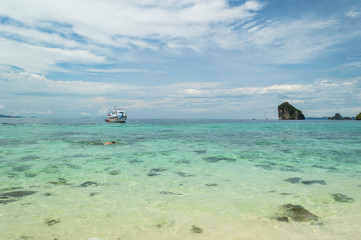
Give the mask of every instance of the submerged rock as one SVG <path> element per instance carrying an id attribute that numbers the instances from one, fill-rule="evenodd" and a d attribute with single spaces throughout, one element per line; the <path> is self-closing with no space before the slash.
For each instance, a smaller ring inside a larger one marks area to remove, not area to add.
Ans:
<path id="1" fill-rule="evenodd" d="M 165 168 L 154 168 L 149 171 L 154 172 L 161 172 L 166 171 L 169 169 Z"/>
<path id="2" fill-rule="evenodd" d="M 236 159 L 228 157 L 223 157 L 211 156 L 209 157 L 205 157 L 204 160 L 210 163 L 213 163 L 221 161 L 235 162 L 236 160 Z"/>
<path id="3" fill-rule="evenodd" d="M 113 170 L 109 170 L 108 173 L 111 175 L 118 175 L 122 172 L 121 171 L 120 169 L 111 169 Z"/>
<path id="4" fill-rule="evenodd" d="M 36 191 L 11 191 L 13 192 L 9 192 L 1 193 L 0 196 L 0 204 L 5 204 L 9 203 L 14 202 L 25 196 L 31 195 L 37 193 Z"/>
<path id="5" fill-rule="evenodd" d="M 195 153 L 200 154 L 204 154 L 208 151 L 204 150 L 194 150 Z"/>
<path id="6" fill-rule="evenodd" d="M 203 230 L 202 229 L 198 227 L 193 225 L 191 231 L 192 233 L 201 234 L 203 233 Z"/>
<path id="7" fill-rule="evenodd" d="M 45 223 L 49 226 L 52 226 L 60 222 L 62 222 L 58 219 L 45 219 Z"/>
<path id="8" fill-rule="evenodd" d="M 37 192 L 35 191 L 14 191 L 12 192 L 8 192 L 2 193 L 0 194 L 0 198 L 6 198 L 11 197 L 18 198 L 34 194 Z"/>
<path id="9" fill-rule="evenodd" d="M 21 158 L 20 157 L 20 161 L 29 161 L 33 160 L 40 159 L 40 157 L 36 155 L 29 155 L 25 156 Z"/>
<path id="10" fill-rule="evenodd" d="M 289 182 L 293 184 L 298 183 L 303 179 L 298 177 L 295 177 L 291 178 L 285 179 L 286 182 Z"/>
<path id="11" fill-rule="evenodd" d="M 169 169 L 163 168 L 153 168 L 152 170 L 151 168 L 147 175 L 148 176 L 155 176 L 160 175 L 159 172 L 167 171 Z"/>
<path id="12" fill-rule="evenodd" d="M 214 187 L 219 185 L 215 183 L 211 183 L 213 184 L 204 184 L 209 187 Z"/>
<path id="13" fill-rule="evenodd" d="M 284 216 L 280 217 L 276 217 L 276 220 L 284 222 L 289 222 L 289 221 L 288 217 Z"/>
<path id="14" fill-rule="evenodd" d="M 327 185 L 325 184 L 327 184 L 326 181 L 322 180 L 305 180 L 303 181 L 300 182 L 307 185 L 313 184 Z"/>
<path id="15" fill-rule="evenodd" d="M 354 199 L 343 194 L 337 193 L 333 194 L 332 195 L 333 199 L 338 202 L 349 203 L 355 202 L 354 201 Z"/>
<path id="16" fill-rule="evenodd" d="M 185 160 L 178 160 L 174 163 L 179 164 L 190 164 L 190 160 L 183 159 Z"/>
<path id="17" fill-rule="evenodd" d="M 302 206 L 301 205 L 285 204 L 286 205 L 282 205 L 279 209 L 279 213 L 276 219 L 280 221 L 280 219 L 281 219 L 286 221 L 286 217 L 288 219 L 292 219 L 293 221 L 300 222 L 316 221 L 318 220 L 318 216 L 312 213 L 306 209 Z"/>
<path id="18" fill-rule="evenodd" d="M 302 112 L 287 102 L 285 102 L 278 106 L 278 114 L 279 120 L 304 120 L 305 118 L 305 117 Z"/>
<path id="19" fill-rule="evenodd" d="M 134 160 L 130 160 L 129 163 L 132 164 L 140 163 L 144 162 L 144 161 L 136 159 L 132 159 Z"/>
<path id="20" fill-rule="evenodd" d="M 194 175 L 182 172 L 177 172 L 176 174 L 182 177 L 193 177 Z"/>
<path id="21" fill-rule="evenodd" d="M 160 174 L 153 172 L 148 172 L 147 176 L 156 176 L 160 175 Z"/>
<path id="22" fill-rule="evenodd" d="M 163 221 L 156 225 L 155 226 L 155 227 L 160 229 L 163 228 L 170 228 L 174 226 L 175 222 L 174 220 L 163 220 Z"/>
<path id="23" fill-rule="evenodd" d="M 332 171 L 338 171 L 338 169 L 334 167 L 327 167 L 319 165 L 312 165 L 312 167 L 317 168 L 324 169 Z"/>
<path id="24" fill-rule="evenodd" d="M 256 164 L 255 167 L 263 168 L 263 169 L 268 170 L 272 170 L 275 169 L 271 166 L 273 165 L 265 164 Z"/>
<path id="25" fill-rule="evenodd" d="M 25 172 L 25 177 L 32 178 L 37 176 L 37 174 L 32 172 Z"/>
<path id="26" fill-rule="evenodd" d="M 91 181 L 87 181 L 79 185 L 82 187 L 94 186 L 98 186 L 99 184 L 96 182 Z"/>
<path id="27" fill-rule="evenodd" d="M 49 184 L 60 185 L 73 185 L 72 183 L 68 183 L 66 179 L 64 178 L 58 178 L 58 181 L 52 181 L 48 182 Z"/>
<path id="28" fill-rule="evenodd" d="M 294 172 L 298 172 L 302 171 L 292 166 L 288 165 L 287 165 L 285 166 L 280 167 L 280 171 L 285 171 Z"/>
<path id="29" fill-rule="evenodd" d="M 160 191 L 159 193 L 163 195 L 183 195 L 183 194 L 171 192 L 169 191 Z"/>
<path id="30" fill-rule="evenodd" d="M 22 165 L 18 166 L 14 166 L 12 169 L 12 171 L 22 172 L 27 170 L 31 168 L 29 165 Z"/>

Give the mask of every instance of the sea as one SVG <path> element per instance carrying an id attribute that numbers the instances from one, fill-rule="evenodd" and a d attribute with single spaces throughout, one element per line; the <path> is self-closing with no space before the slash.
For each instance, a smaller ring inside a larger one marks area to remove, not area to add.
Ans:
<path id="1" fill-rule="evenodd" d="M 107 123 L 102 119 L 59 119 L 1 118 L 0 123 L 0 240 L 119 240 L 141 239 L 170 240 L 206 239 L 237 240 L 356 240 L 361 238 L 361 121 L 306 120 L 302 121 L 256 120 L 157 120 L 129 119 L 126 124 Z"/>

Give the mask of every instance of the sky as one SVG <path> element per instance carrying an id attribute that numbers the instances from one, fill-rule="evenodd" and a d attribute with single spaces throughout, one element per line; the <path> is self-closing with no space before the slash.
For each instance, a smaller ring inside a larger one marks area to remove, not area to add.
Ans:
<path id="1" fill-rule="evenodd" d="M 194 118 L 217 119 L 277 119 L 277 106 L 286 100 L 303 112 L 306 117 L 332 116 L 336 113 L 346 116 L 354 116 L 361 112 L 361 1 L 357 0 L 189 0 L 61 0 L 2 0 L 0 7 L 0 114 L 45 117 L 102 117 L 115 106 L 126 110 L 129 118 Z"/>

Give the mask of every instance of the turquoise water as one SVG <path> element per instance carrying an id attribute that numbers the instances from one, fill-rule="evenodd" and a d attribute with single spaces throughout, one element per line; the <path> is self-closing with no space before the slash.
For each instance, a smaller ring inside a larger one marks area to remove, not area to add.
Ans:
<path id="1" fill-rule="evenodd" d="M 361 121 L 240 121 L 172 120 L 130 120 L 125 124 L 107 124 L 101 119 L 0 119 L 0 240 L 25 239 L 89 240 L 136 239 L 245 239 L 249 240 L 270 239 L 361 239 L 360 225 L 361 221 Z M 301 206 L 314 218 L 301 220 L 284 209 L 285 204 Z M 101 145 L 108 141 L 116 143 L 109 145 Z"/>

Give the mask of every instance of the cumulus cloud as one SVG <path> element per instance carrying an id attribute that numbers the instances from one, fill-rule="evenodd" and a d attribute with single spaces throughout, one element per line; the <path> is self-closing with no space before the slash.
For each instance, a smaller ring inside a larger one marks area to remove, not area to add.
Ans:
<path id="1" fill-rule="evenodd" d="M 271 111 L 284 100 L 297 104 L 299 108 L 304 109 L 306 114 L 314 114 L 313 110 L 318 109 L 319 113 L 332 114 L 336 105 L 341 106 L 337 109 L 349 112 L 361 104 L 361 97 L 359 93 L 361 89 L 361 78 L 339 79 L 319 79 L 310 84 L 278 84 L 266 86 L 258 86 L 230 87 L 221 83 L 193 82 L 184 82 L 180 84 L 168 84 L 149 86 L 136 84 L 132 85 L 125 85 L 121 83 L 70 81 L 55 81 L 39 75 L 21 72 L 2 73 L 0 82 L 6 91 L 0 90 L 2 97 L 10 99 L 5 104 L 9 105 L 13 96 L 30 96 L 31 102 L 46 98 L 48 105 L 41 106 L 53 112 L 58 112 L 50 106 L 61 99 L 63 105 L 71 106 L 76 102 L 80 112 L 85 112 L 94 115 L 106 112 L 110 106 L 121 104 L 125 108 L 134 111 L 141 111 L 195 112 L 201 113 L 214 111 L 214 109 L 222 109 L 222 113 L 233 114 L 242 111 L 260 112 Z M 343 102 L 350 102 L 351 99 L 353 103 L 342 107 Z M 71 98 L 64 98 L 63 95 L 71 95 Z M 43 109 L 43 114 L 52 112 Z M 30 98 L 23 98 L 24 103 Z"/>
<path id="2" fill-rule="evenodd" d="M 129 89 L 130 87 L 123 84 L 116 84 L 95 82 L 77 81 L 60 81 L 50 80 L 43 76 L 35 74 L 31 74 L 24 72 L 17 73 L 15 72 L 8 73 L 2 73 L 0 81 L 7 94 L 12 93 L 12 94 L 33 95 L 53 95 L 95 95 L 111 93 L 117 92 Z"/>
<path id="3" fill-rule="evenodd" d="M 102 73 L 128 73 L 145 72 L 150 72 L 150 70 L 144 69 L 125 68 L 124 68 L 115 68 L 111 69 L 86 69 L 87 72 Z"/>
<path id="4" fill-rule="evenodd" d="M 121 1 L 81 0 L 75 1 L 65 0 L 61 1 L 45 0 L 4 0 L 0 9 L 0 16 L 3 20 L 0 26 L 0 46 L 3 50 L 0 56 L 1 64 L 13 65 L 34 73 L 46 73 L 51 71 L 60 70 L 59 64 L 64 62 L 90 64 L 107 64 L 122 58 L 114 54 L 114 49 L 125 49 L 137 51 L 144 49 L 155 51 L 190 49 L 200 52 L 215 48 L 241 50 L 243 59 L 257 61 L 261 58 L 267 63 L 286 64 L 303 63 L 321 54 L 330 47 L 346 38 L 345 34 L 329 34 L 329 31 L 338 31 L 342 23 L 331 17 L 323 19 L 303 17 L 297 19 L 273 20 L 256 16 L 262 9 L 268 6 L 261 1 L 251 0 L 240 2 L 237 6 L 232 6 L 225 0 L 149 1 Z M 350 10 L 347 15 L 354 18 L 359 14 L 356 10 Z M 16 49 L 17 57 L 12 56 Z"/>

